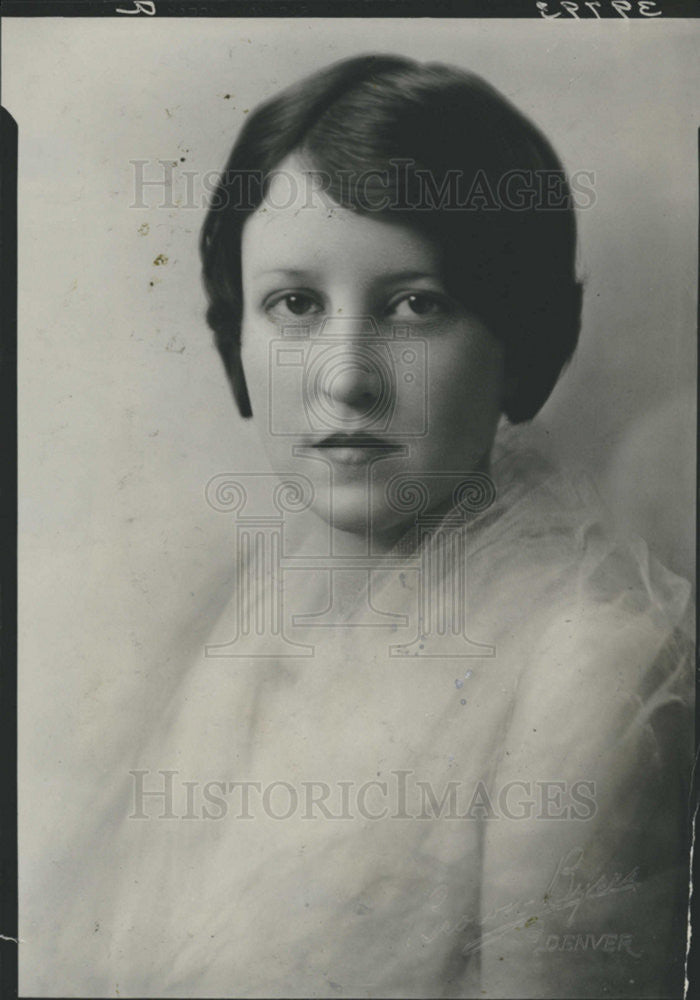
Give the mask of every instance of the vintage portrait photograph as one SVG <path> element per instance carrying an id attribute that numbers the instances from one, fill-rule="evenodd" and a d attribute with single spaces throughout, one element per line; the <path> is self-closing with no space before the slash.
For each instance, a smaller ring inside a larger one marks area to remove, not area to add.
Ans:
<path id="1" fill-rule="evenodd" d="M 603 20 L 591 4 L 533 3 L 531 17 L 153 17 L 129 0 L 114 17 L 6 17 L 2 33 L 2 103 L 18 126 L 18 737 L 19 996 L 92 998 L 679 998 L 686 993 L 694 785 L 699 53 L 699 21 L 664 16 L 662 0 L 612 5 Z"/>

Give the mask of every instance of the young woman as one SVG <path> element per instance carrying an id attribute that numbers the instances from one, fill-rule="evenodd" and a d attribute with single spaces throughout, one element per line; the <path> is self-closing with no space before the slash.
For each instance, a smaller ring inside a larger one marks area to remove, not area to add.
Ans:
<path id="1" fill-rule="evenodd" d="M 110 858 L 83 922 L 100 922 L 93 960 L 82 956 L 81 988 L 94 995 L 153 996 L 585 997 L 681 995 L 688 864 L 685 811 L 690 759 L 691 658 L 686 619 L 690 587 L 656 563 L 641 541 L 616 539 L 590 486 L 550 468 L 519 428 L 541 409 L 577 343 L 581 305 L 572 199 L 557 157 L 539 131 L 487 83 L 458 69 L 391 56 L 363 56 L 329 66 L 252 112 L 235 145 L 204 227 L 202 247 L 209 317 L 242 417 L 254 420 L 280 487 L 259 467 L 219 485 L 218 502 L 230 501 L 239 523 L 239 586 L 209 641 L 172 699 L 169 713 L 134 770 L 128 800 L 110 819 Z M 299 520 L 309 534 L 291 544 Z"/>

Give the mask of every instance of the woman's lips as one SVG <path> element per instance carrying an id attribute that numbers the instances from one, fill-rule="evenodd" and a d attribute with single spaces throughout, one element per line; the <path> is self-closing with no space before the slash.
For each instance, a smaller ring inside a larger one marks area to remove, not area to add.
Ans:
<path id="1" fill-rule="evenodd" d="M 398 445 L 370 435 L 335 433 L 315 443 L 312 447 L 327 454 L 328 458 L 335 463 L 345 465 L 360 465 L 365 464 L 376 458 L 381 454 L 397 451 Z"/>

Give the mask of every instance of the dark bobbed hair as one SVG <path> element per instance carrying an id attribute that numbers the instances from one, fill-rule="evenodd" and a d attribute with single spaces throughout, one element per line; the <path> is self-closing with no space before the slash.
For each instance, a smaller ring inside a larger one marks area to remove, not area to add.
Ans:
<path id="1" fill-rule="evenodd" d="M 473 73 L 437 63 L 424 64 L 393 55 L 366 55 L 337 62 L 309 76 L 260 105 L 245 122 L 216 189 L 201 235 L 203 278 L 209 301 L 207 316 L 243 417 L 252 415 L 240 354 L 242 305 L 241 240 L 243 224 L 264 198 L 266 182 L 242 199 L 241 176 L 267 177 L 294 151 L 326 177 L 341 178 L 343 173 L 377 171 L 400 178 L 385 213 L 422 231 L 442 248 L 447 290 L 483 321 L 503 345 L 507 392 L 503 409 L 512 424 L 532 419 L 544 404 L 576 346 L 580 326 L 581 286 L 576 275 L 576 225 L 570 194 L 560 161 L 542 133 L 495 89 Z M 421 170 L 429 172 L 438 189 L 450 172 L 458 171 L 465 178 L 481 176 L 492 196 L 474 200 L 469 208 L 415 206 L 415 180 Z M 510 171 L 526 171 L 528 176 L 559 175 L 564 207 L 550 208 L 537 201 L 519 210 L 493 203 L 492 194 Z M 337 182 L 328 192 L 341 205 L 364 213 L 372 209 L 352 189 Z M 391 163 L 410 161 L 417 170 L 390 172 Z"/>

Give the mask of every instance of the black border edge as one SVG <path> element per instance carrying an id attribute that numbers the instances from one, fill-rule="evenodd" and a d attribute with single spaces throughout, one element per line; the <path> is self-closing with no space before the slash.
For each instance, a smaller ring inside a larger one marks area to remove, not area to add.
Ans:
<path id="1" fill-rule="evenodd" d="M 0 727 L 1 780 L 4 791 L 0 840 L 0 996 L 18 998 L 17 727 L 17 280 L 17 220 L 18 126 L 10 113 L 0 105 L 0 450 L 3 457 L 3 474 L 0 480 L 0 520 L 3 544 L 0 553 L 0 718 L 6 723 Z M 536 18 L 535 6 L 521 0 L 471 0 L 467 10 L 452 0 L 438 0 L 429 5 L 408 0 L 312 0 L 303 3 L 292 0 L 216 0 L 182 3 L 157 0 L 157 17 L 347 17 L 375 17 L 424 16 Z M 117 2 L 88 0 L 4 0 L 1 17 L 117 17 Z M 691 935 L 687 966 L 688 996 L 693 997 L 700 986 L 700 918 L 700 848 L 695 844 L 692 858 Z M 700 18 L 699 0 L 658 0 L 665 17 Z M 700 562 L 700 410 L 698 406 L 696 432 L 696 568 Z M 695 716 L 696 764 L 693 801 L 699 811 L 700 697 L 696 697 Z M 697 300 L 698 348 L 700 352 L 700 272 L 699 268 Z M 700 127 L 698 131 L 698 189 L 700 195 Z M 696 677 L 700 675 L 700 648 L 696 645 Z M 693 817 L 693 836 L 698 830 L 696 813 Z M 698 250 L 700 256 L 700 215 L 698 219 Z M 700 620 L 695 630 L 700 645 Z M 696 593 L 696 610 L 700 612 L 700 602 Z M 700 367 L 697 375 L 700 400 Z"/>
<path id="2" fill-rule="evenodd" d="M 3 997 L 18 997 L 17 770 L 16 716 L 17 704 L 17 391 L 16 373 L 17 353 L 17 212 L 18 130 L 16 122 L 6 109 L 0 106 L 0 266 L 1 270 L 0 349 L 0 413 L 2 468 L 0 483 L 0 522 L 2 526 L 2 545 L 0 561 L 0 702 L 4 725 L 0 726 L 0 755 L 2 762 L 3 803 L 0 830 L 1 939 L 0 978 Z"/>
<path id="3" fill-rule="evenodd" d="M 316 17 L 390 18 L 394 17 L 544 19 L 536 0 L 185 0 L 153 0 L 152 16 L 163 18 L 254 18 L 277 17 L 311 18 Z M 149 11 L 136 9 L 135 0 L 3 0 L 2 17 L 122 17 L 132 15 L 149 20 Z M 602 0 L 596 16 L 585 9 L 585 0 L 577 0 L 582 14 L 569 15 L 561 7 L 560 0 L 547 0 L 547 10 L 550 16 L 561 19 L 561 23 L 577 18 L 583 22 L 627 19 L 653 21 L 671 18 L 700 18 L 700 0 L 654 0 L 659 14 L 641 13 L 638 0 L 629 0 L 631 7 L 623 14 L 613 7 L 612 0 Z"/>
<path id="4" fill-rule="evenodd" d="M 697 936 L 700 923 L 700 856 L 695 838 L 698 832 L 698 813 L 700 809 L 700 776 L 698 772 L 698 763 L 700 756 L 700 688 L 697 681 L 700 676 L 700 605 L 698 599 L 698 586 L 697 571 L 700 560 L 700 365 L 696 373 L 697 380 L 696 401 L 696 457 L 695 480 L 696 491 L 695 552 L 696 581 L 695 716 L 695 758 L 691 791 L 691 854 L 690 875 L 691 879 L 687 929 L 689 936 L 686 970 L 686 997 L 696 997 L 700 988 L 700 941 Z M 698 127 L 697 146 L 697 158 L 699 209 L 698 214 L 698 270 L 696 290 L 697 300 L 697 345 L 700 358 L 700 127 Z"/>

